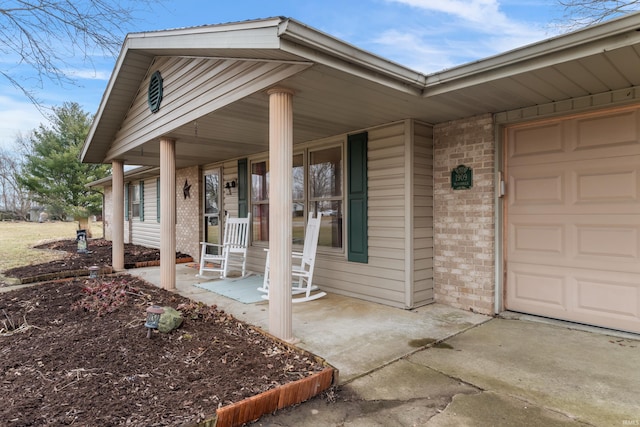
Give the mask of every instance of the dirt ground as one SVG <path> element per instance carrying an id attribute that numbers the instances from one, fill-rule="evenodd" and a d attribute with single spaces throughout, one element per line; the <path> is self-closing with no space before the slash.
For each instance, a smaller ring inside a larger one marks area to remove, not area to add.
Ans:
<path id="1" fill-rule="evenodd" d="M 89 240 L 87 246 L 87 253 L 79 253 L 76 240 L 70 239 L 49 242 L 34 247 L 38 249 L 62 251 L 67 255 L 62 259 L 46 263 L 27 265 L 7 270 L 3 274 L 8 277 L 23 278 L 28 278 L 45 274 L 66 271 L 86 270 L 93 265 L 100 267 L 110 267 L 112 263 L 112 243 L 104 239 Z M 160 259 L 160 253 L 157 249 L 131 244 L 125 244 L 125 268 L 133 268 L 138 262 L 156 261 Z M 175 258 L 189 258 L 187 254 L 177 253 Z"/>
<path id="2" fill-rule="evenodd" d="M 304 377 L 325 367 L 310 355 L 292 350 L 214 307 L 205 306 L 151 285 L 128 274 L 92 279 L 85 277 L 43 283 L 0 294 L 0 424 L 10 426 L 54 425 L 111 426 L 173 426 L 191 424 L 214 414 L 217 408 Z M 149 339 L 145 325 L 145 309 L 151 305 L 170 306 L 183 312 L 184 321 L 179 328 L 169 333 L 154 332 Z M 89 245 L 92 252 L 79 260 L 72 254 L 62 265 L 68 268 L 109 262 L 96 245 Z M 29 266 L 22 274 L 42 272 L 54 266 Z M 137 247 L 133 256 L 125 257 L 127 262 L 144 257 Z"/>

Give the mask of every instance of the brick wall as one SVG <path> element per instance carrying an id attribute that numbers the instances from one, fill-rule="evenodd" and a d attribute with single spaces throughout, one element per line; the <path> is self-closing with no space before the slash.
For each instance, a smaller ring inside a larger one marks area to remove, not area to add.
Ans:
<path id="1" fill-rule="evenodd" d="M 199 255 L 199 243 L 201 239 L 200 202 L 200 168 L 197 166 L 176 170 L 176 251 L 188 254 L 196 260 Z M 190 197 L 185 198 L 183 192 L 185 180 L 191 185 L 190 192 Z"/>
<path id="2" fill-rule="evenodd" d="M 494 163 L 495 155 L 494 128 L 491 114 L 438 124 L 434 129 L 434 293 L 435 301 L 463 309 L 492 315 L 495 288 L 494 271 Z M 456 190 L 451 189 L 451 171 L 461 163 L 473 169 L 473 185 L 472 189 Z"/>

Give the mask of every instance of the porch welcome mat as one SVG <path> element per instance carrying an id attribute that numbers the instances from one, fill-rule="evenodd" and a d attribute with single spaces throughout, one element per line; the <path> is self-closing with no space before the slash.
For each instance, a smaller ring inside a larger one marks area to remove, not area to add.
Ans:
<path id="1" fill-rule="evenodd" d="M 263 275 L 250 275 L 250 276 L 239 278 L 232 278 L 217 280 L 195 284 L 195 286 L 208 290 L 243 303 L 248 304 L 265 301 L 262 297 L 263 293 L 258 291 L 257 288 L 263 285 Z"/>

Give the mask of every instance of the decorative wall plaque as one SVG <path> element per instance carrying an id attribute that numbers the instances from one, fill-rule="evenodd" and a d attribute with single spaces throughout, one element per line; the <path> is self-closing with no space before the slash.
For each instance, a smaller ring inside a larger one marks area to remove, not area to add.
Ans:
<path id="1" fill-rule="evenodd" d="M 473 179 L 472 177 L 473 173 L 472 169 L 464 165 L 460 165 L 452 170 L 451 175 L 451 183 L 452 189 L 456 190 L 463 189 L 468 189 L 472 187 L 473 183 Z"/>

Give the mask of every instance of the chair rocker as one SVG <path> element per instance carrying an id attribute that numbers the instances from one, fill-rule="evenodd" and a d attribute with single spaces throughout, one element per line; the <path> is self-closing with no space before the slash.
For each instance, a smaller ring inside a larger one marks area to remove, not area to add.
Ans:
<path id="1" fill-rule="evenodd" d="M 319 235 L 321 224 L 322 215 L 318 214 L 316 218 L 311 215 L 306 226 L 304 244 L 302 252 L 292 252 L 292 296 L 293 294 L 292 303 L 304 302 L 314 300 L 326 296 L 326 292 L 319 292 L 312 295 L 312 292 L 317 291 L 318 287 L 312 284 Z M 262 298 L 269 299 L 269 252 L 266 248 L 267 253 L 263 285 L 257 290 L 267 293 Z M 295 295 L 303 295 L 298 297 Z"/>
<path id="2" fill-rule="evenodd" d="M 249 238 L 250 214 L 245 218 L 231 218 L 227 215 L 225 218 L 224 229 L 223 244 L 218 244 L 205 242 L 201 242 L 201 252 L 199 270 L 197 277 L 206 277 L 203 272 L 218 272 L 220 278 L 226 278 L 232 266 L 241 269 L 243 278 L 246 274 L 246 257 Z M 207 248 L 218 248 L 216 255 L 207 252 Z"/>

